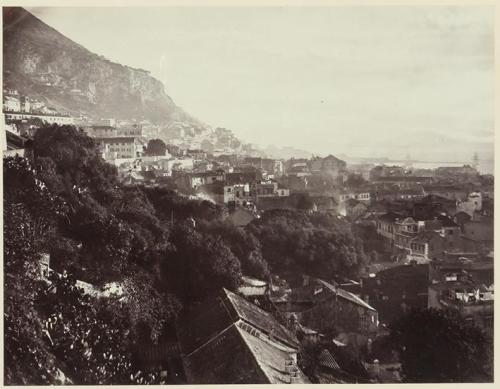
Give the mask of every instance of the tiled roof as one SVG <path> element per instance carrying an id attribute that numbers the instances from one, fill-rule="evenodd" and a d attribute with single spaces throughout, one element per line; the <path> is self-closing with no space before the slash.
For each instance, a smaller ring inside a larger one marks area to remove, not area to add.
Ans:
<path id="1" fill-rule="evenodd" d="M 287 344 L 291 346 L 297 346 L 298 342 L 295 336 L 292 335 L 289 331 L 276 321 L 276 320 L 270 313 L 265 311 L 241 297 L 225 289 L 224 290 L 228 299 L 235 310 L 238 317 L 259 329 L 267 333 L 272 331 L 274 336 Z"/>
<path id="2" fill-rule="evenodd" d="M 190 354 L 220 332 L 234 323 L 238 319 L 236 313 L 229 307 L 225 304 L 222 298 L 218 298 L 207 303 L 194 308 L 182 318 L 178 320 L 178 336 L 181 349 L 184 354 Z"/>
<path id="3" fill-rule="evenodd" d="M 308 383 L 307 377 L 291 362 L 296 358 L 298 343 L 294 336 L 278 323 L 270 314 L 224 288 L 221 297 L 206 304 L 201 305 L 188 315 L 178 321 L 178 332 L 186 375 L 190 383 L 205 384 L 224 384 L 293 383 Z"/>
<path id="4" fill-rule="evenodd" d="M 267 286 L 267 282 L 254 278 L 243 276 L 242 279 L 244 283 L 255 287 L 265 287 Z"/>
<path id="5" fill-rule="evenodd" d="M 256 360 L 260 368 L 267 378 L 270 384 L 309 383 L 309 381 L 300 369 L 292 361 L 291 356 L 297 350 L 285 347 L 269 338 L 264 334 L 254 329 L 250 326 L 246 326 L 245 323 L 239 322 L 236 326 L 240 335 L 246 344 Z M 295 377 L 291 377 L 292 373 Z"/>
<path id="6" fill-rule="evenodd" d="M 339 370 L 340 370 L 340 366 L 339 365 L 331 353 L 326 349 L 325 349 L 319 354 L 318 359 L 318 361 L 321 366 L 329 367 L 330 369 Z"/>
<path id="7" fill-rule="evenodd" d="M 318 361 L 321 366 L 327 367 L 331 369 L 337 370 L 341 370 L 339 365 L 330 352 L 326 349 L 325 349 L 323 350 L 322 350 L 318 357 Z"/>
<path id="8" fill-rule="evenodd" d="M 340 297 L 341 297 L 361 306 L 366 309 L 373 310 L 371 311 L 376 311 L 376 310 L 359 297 L 352 293 L 344 290 L 340 288 L 337 288 L 331 284 L 325 281 L 321 280 L 318 279 L 318 281 Z"/>

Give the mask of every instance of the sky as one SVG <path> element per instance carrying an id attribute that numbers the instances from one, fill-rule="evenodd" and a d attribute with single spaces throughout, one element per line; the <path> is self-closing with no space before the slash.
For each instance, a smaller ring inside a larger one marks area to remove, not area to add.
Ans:
<path id="1" fill-rule="evenodd" d="M 414 159 L 437 161 L 471 161 L 473 153 L 477 151 L 481 159 L 493 158 L 494 124 L 494 8 L 485 6 L 388 6 L 352 7 L 332 7 L 190 8 L 27 8 L 37 17 L 89 50 L 122 64 L 145 69 L 164 83 L 167 94 L 180 106 L 204 123 L 231 129 L 242 140 L 265 146 L 269 144 L 295 147 L 319 154 L 342 154 L 354 157 L 374 157 L 405 158 L 408 154 Z"/>

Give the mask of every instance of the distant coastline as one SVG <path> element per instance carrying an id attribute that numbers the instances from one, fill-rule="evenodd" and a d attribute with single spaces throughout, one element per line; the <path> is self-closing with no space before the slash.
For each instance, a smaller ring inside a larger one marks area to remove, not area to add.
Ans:
<path id="1" fill-rule="evenodd" d="M 449 162 L 419 161 L 410 161 L 412 167 L 420 169 L 435 169 L 439 167 L 448 166 L 452 167 L 455 166 L 471 165 L 471 162 Z M 485 160 L 479 160 L 479 164 L 478 169 L 481 174 L 494 174 L 494 159 L 487 159 Z M 383 164 L 389 165 L 391 164 L 399 166 L 403 165 L 408 164 L 408 161 L 388 161 Z"/>

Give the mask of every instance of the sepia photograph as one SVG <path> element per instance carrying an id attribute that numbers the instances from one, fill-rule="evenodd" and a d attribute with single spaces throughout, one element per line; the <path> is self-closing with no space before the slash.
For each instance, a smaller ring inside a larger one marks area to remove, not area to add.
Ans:
<path id="1" fill-rule="evenodd" d="M 393 384 L 494 383 L 494 235 L 495 5 L 426 4 L 372 5 L 343 2 L 315 6 L 278 4 L 231 6 L 143 5 L 125 2 L 50 6 L 2 6 L 2 51 L 3 319 L 3 384 L 7 386 L 48 385 Z"/>

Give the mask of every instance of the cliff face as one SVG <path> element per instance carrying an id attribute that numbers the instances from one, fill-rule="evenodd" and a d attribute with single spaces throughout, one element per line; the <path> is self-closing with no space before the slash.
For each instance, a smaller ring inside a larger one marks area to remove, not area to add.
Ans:
<path id="1" fill-rule="evenodd" d="M 127 67 L 110 61 L 89 51 L 80 45 L 72 41 L 44 23 L 22 8 L 6 6 L 3 10 L 3 26 L 4 41 L 3 46 L 4 86 L 16 89 L 22 94 L 40 98 L 59 110 L 73 114 L 82 113 L 94 118 L 107 117 L 142 120 L 146 119 L 158 124 L 166 124 L 177 121 L 200 124 L 178 107 L 165 92 L 163 84 L 144 70 Z"/>

